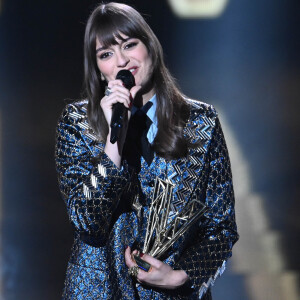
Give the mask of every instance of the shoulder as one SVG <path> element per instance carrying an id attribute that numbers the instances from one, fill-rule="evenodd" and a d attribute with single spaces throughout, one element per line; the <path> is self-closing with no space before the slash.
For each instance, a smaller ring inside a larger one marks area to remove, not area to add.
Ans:
<path id="1" fill-rule="evenodd" d="M 102 141 L 89 124 L 87 114 L 87 110 L 88 100 L 79 100 L 66 105 L 62 113 L 58 122 L 57 130 L 61 133 L 70 132 L 74 133 L 79 134 L 88 142 L 98 142 Z"/>
<path id="2" fill-rule="evenodd" d="M 189 120 L 190 121 L 196 121 L 204 118 L 208 118 L 212 120 L 214 124 L 214 122 L 218 115 L 217 111 L 216 110 L 213 105 L 197 100 L 192 99 L 188 98 L 185 98 L 186 103 L 188 104 L 190 113 Z"/>
<path id="3" fill-rule="evenodd" d="M 75 124 L 77 124 L 80 122 L 86 121 L 87 119 L 87 108 L 88 100 L 78 100 L 80 101 L 75 101 L 66 105 L 62 112 L 59 122 Z"/>
<path id="4" fill-rule="evenodd" d="M 87 115 L 87 108 L 88 100 L 78 100 L 80 101 L 75 101 L 66 105 L 62 113 L 62 116 L 65 116 L 75 120 L 85 118 Z"/>
<path id="5" fill-rule="evenodd" d="M 186 98 L 185 100 L 189 107 L 189 117 L 186 123 L 185 129 L 184 130 L 184 134 L 188 140 L 192 143 L 199 143 L 204 144 L 210 141 L 212 137 L 214 131 L 216 127 L 218 116 L 217 112 L 213 105 L 200 101 Z"/>

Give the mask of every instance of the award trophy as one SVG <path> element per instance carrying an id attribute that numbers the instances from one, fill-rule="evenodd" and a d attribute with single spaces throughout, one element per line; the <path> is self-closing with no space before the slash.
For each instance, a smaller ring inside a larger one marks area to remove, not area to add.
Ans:
<path id="1" fill-rule="evenodd" d="M 173 197 L 173 190 L 175 185 L 171 183 L 168 179 L 165 181 L 161 179 L 157 178 L 155 184 L 154 191 L 147 222 L 147 227 L 143 250 L 143 253 L 146 253 L 156 258 L 160 258 L 194 223 L 198 221 L 203 214 L 207 211 L 207 207 L 200 201 L 193 198 L 193 192 L 190 196 L 185 206 L 179 211 L 174 212 L 170 209 Z M 132 256 L 140 269 L 148 272 L 152 266 L 137 255 Z M 140 217 L 141 207 L 137 200 L 133 203 L 133 207 L 137 212 Z"/>

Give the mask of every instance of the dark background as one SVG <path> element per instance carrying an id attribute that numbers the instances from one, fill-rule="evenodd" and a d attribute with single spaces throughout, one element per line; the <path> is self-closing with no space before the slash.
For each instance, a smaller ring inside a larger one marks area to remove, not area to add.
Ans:
<path id="1" fill-rule="evenodd" d="M 161 42 L 164 49 L 167 64 L 179 83 L 184 93 L 191 97 L 215 105 L 220 113 L 231 154 L 235 185 L 237 191 L 238 223 L 242 240 L 237 244 L 229 271 L 217 281 L 214 290 L 215 300 L 244 299 L 295 299 L 284 296 L 288 290 L 298 296 L 300 260 L 299 235 L 300 231 L 299 210 L 299 112 L 300 59 L 299 55 L 300 9 L 299 1 L 262 0 L 232 0 L 222 16 L 216 19 L 178 19 L 165 1 L 144 0 L 140 1 L 121 1 L 133 5 L 144 15 Z M 1 299 L 13 300 L 60 299 L 68 257 L 72 241 L 72 231 L 67 219 L 65 207 L 58 190 L 54 161 L 55 129 L 57 120 L 67 100 L 80 98 L 83 78 L 83 34 L 86 20 L 98 1 L 79 1 L 4 0 L 1 4 L 0 21 L 0 85 L 1 163 Z M 284 288 L 273 294 L 256 294 L 255 282 L 264 290 L 261 277 L 268 282 L 283 282 Z M 264 267 L 255 269 L 255 263 L 264 252 L 270 253 L 271 249 L 277 253 Z M 249 222 L 240 216 L 249 213 L 249 206 L 254 207 L 258 203 L 258 213 L 253 212 Z M 255 226 L 264 219 L 263 231 L 256 231 Z M 270 239 L 270 233 L 277 236 L 269 246 L 265 246 Z M 247 262 L 243 268 L 235 257 Z M 261 241 L 262 248 L 252 246 Z"/>

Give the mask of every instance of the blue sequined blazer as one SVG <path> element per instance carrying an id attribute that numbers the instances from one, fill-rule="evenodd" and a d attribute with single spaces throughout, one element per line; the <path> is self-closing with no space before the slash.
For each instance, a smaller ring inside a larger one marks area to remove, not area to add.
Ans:
<path id="1" fill-rule="evenodd" d="M 133 182 L 133 176 L 125 161 L 119 170 L 104 152 L 104 143 L 97 138 L 87 120 L 87 101 L 83 100 L 67 105 L 59 120 L 57 129 L 56 158 L 59 186 L 65 202 L 70 222 L 74 228 L 75 237 L 70 259 L 68 265 L 63 294 L 63 299 L 144 299 L 211 299 L 210 288 L 214 281 L 224 271 L 226 262 L 231 255 L 232 246 L 238 239 L 235 220 L 233 186 L 229 158 L 223 134 L 216 111 L 212 106 L 198 101 L 188 100 L 191 114 L 184 130 L 185 137 L 193 143 L 197 143 L 197 147 L 190 149 L 187 158 L 169 161 L 155 155 L 150 167 L 141 157 L 141 170 L 138 175 L 138 189 Z M 142 245 L 144 240 L 147 216 L 151 202 L 156 177 L 164 180 L 169 179 L 174 185 L 171 212 L 175 213 L 182 209 L 192 194 L 206 205 L 208 209 L 197 223 L 188 230 L 169 250 L 162 260 L 175 269 L 184 269 L 190 278 L 187 285 L 179 289 L 171 291 L 154 289 L 139 284 L 130 277 L 124 259 L 124 252 L 126 245 Z M 140 193 L 140 201 L 143 207 L 141 218 L 131 207 L 132 199 L 137 192 Z"/>

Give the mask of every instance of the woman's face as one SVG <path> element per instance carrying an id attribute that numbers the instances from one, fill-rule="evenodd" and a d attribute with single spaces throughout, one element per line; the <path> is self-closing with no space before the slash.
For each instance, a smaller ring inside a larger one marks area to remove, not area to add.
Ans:
<path id="1" fill-rule="evenodd" d="M 117 74 L 120 70 L 125 69 L 130 70 L 134 77 L 136 85 L 140 85 L 144 88 L 148 83 L 151 78 L 153 69 L 152 66 L 152 61 L 150 56 L 146 47 L 142 41 L 136 38 L 130 38 L 121 34 L 123 40 L 116 39 L 118 44 L 109 46 L 108 48 L 104 48 L 101 44 L 97 38 L 96 41 L 96 51 L 97 65 L 100 71 L 104 77 L 106 81 L 115 80 Z"/>

